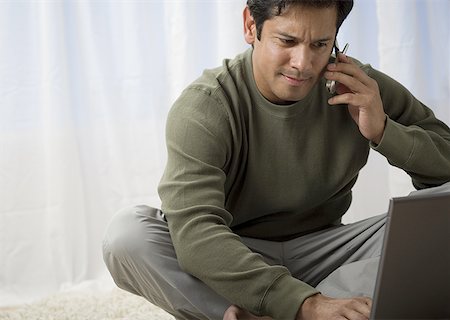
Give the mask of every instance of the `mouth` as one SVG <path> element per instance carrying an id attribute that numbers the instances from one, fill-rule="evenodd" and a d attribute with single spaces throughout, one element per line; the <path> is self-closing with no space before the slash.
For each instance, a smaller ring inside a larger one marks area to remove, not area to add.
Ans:
<path id="1" fill-rule="evenodd" d="M 282 75 L 287 82 L 292 86 L 296 86 L 296 87 L 300 86 L 305 83 L 305 82 L 309 80 L 306 78 L 299 78 L 293 77 L 283 74 Z"/>

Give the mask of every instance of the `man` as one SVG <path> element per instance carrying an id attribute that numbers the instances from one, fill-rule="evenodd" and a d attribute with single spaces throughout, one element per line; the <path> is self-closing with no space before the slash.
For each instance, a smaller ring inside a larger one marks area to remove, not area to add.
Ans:
<path id="1" fill-rule="evenodd" d="M 352 8 L 353 1 L 249 0 L 244 11 L 245 40 L 253 47 L 232 60 L 225 60 L 222 67 L 207 71 L 184 91 L 171 110 L 167 123 L 168 162 L 159 189 L 163 211 L 141 206 L 124 210 L 116 215 L 108 229 L 104 245 L 104 259 L 113 277 L 119 287 L 142 296 L 181 319 L 247 319 L 265 316 L 269 319 L 368 319 L 371 306 L 370 291 L 353 278 L 357 289 L 344 298 L 330 298 L 315 288 L 342 265 L 371 266 L 380 254 L 384 217 L 380 216 L 345 226 L 339 222 L 351 203 L 351 189 L 372 148 L 385 156 L 390 163 L 407 171 L 417 189 L 441 185 L 450 180 L 450 129 L 434 117 L 433 113 L 399 84 L 385 75 L 342 54 L 335 61 L 331 57 L 338 29 Z M 326 80 L 338 81 L 337 95 L 328 94 Z"/>

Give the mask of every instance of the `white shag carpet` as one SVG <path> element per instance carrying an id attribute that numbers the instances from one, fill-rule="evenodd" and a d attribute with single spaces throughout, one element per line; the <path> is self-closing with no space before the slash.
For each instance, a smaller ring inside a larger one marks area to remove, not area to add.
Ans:
<path id="1" fill-rule="evenodd" d="M 163 310 L 151 304 L 141 297 L 129 293 L 117 288 L 115 288 L 108 292 L 69 292 L 57 294 L 31 304 L 21 305 L 16 308 L 0 309 L 0 320 L 174 320 L 174 318 Z"/>

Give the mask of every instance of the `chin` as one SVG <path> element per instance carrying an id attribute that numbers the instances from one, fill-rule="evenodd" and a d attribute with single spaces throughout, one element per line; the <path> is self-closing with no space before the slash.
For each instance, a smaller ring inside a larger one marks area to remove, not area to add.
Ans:
<path id="1" fill-rule="evenodd" d="M 296 102 L 302 100 L 307 97 L 310 92 L 311 92 L 312 88 L 308 86 L 308 88 L 302 87 L 304 88 L 290 88 L 286 90 L 283 91 L 285 92 L 280 92 L 280 96 L 279 94 L 280 99 L 285 100 L 283 101 Z"/>

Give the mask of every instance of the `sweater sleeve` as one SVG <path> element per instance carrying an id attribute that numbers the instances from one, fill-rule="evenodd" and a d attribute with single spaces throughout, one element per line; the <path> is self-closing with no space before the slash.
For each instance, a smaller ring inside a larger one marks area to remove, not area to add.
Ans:
<path id="1" fill-rule="evenodd" d="M 420 189 L 440 185 L 450 181 L 450 129 L 446 124 L 436 118 L 431 110 L 414 97 L 410 92 L 399 83 L 378 71 L 371 69 L 369 75 L 378 82 L 384 107 L 387 117 L 385 131 L 381 141 L 378 145 L 372 143 L 371 147 L 386 157 L 390 164 L 402 169 L 410 176 L 416 189 Z"/>
<path id="2" fill-rule="evenodd" d="M 277 319 L 294 319 L 301 304 L 306 298 L 316 293 L 315 289 L 291 276 L 288 270 L 282 266 L 271 266 L 265 263 L 260 255 L 251 251 L 229 227 L 234 217 L 225 208 L 225 183 L 227 162 L 232 151 L 232 134 L 226 111 L 218 100 L 198 89 L 188 89 L 173 106 L 168 117 L 166 129 L 166 140 L 168 152 L 167 166 L 159 186 L 159 192 L 162 202 L 162 210 L 166 214 L 171 235 L 179 263 L 182 269 L 201 280 L 232 303 L 240 306 L 257 315 L 267 315 Z"/>

